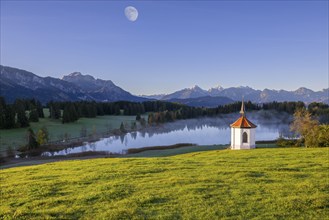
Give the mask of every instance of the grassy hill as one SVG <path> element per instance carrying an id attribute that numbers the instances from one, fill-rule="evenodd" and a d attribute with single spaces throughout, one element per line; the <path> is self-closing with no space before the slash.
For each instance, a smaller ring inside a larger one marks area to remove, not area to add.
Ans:
<path id="1" fill-rule="evenodd" d="M 308 149 L 294 148 L 287 149 L 277 148 L 275 149 L 259 149 L 247 151 L 218 150 L 185 154 L 170 157 L 148 158 L 115 158 L 67 161 L 40 165 L 5 169 L 0 171 L 1 201 L 0 218 L 5 219 L 74 219 L 78 218 L 87 219 L 238 219 L 326 219 L 329 215 L 329 148 Z"/>

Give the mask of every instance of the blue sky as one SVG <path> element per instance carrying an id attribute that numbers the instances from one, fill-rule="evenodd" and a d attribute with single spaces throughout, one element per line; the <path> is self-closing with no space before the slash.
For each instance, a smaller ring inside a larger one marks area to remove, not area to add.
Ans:
<path id="1" fill-rule="evenodd" d="M 239 86 L 249 86 L 259 89 L 279 89 L 294 90 L 302 86 L 317 90 L 328 88 L 328 1 L 155 1 L 1 1 L 1 64 L 28 70 L 42 76 L 61 77 L 75 71 L 95 76 L 96 78 L 109 79 L 123 88 L 135 94 L 149 94 L 168 93 L 197 84 L 206 89 L 220 85 L 224 87 Z M 124 16 L 124 8 L 130 5 L 136 7 L 139 13 L 137 21 L 131 22 Z"/>

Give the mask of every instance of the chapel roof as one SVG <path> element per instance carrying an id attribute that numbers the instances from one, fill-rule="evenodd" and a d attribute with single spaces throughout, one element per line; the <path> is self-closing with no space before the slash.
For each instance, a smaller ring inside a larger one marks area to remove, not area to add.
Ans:
<path id="1" fill-rule="evenodd" d="M 251 122 L 243 115 L 239 118 L 235 121 L 235 122 L 230 125 L 230 127 L 235 128 L 256 128 L 257 126 Z"/>
<path id="2" fill-rule="evenodd" d="M 241 114 L 240 118 L 238 118 L 235 122 L 230 125 L 230 127 L 235 128 L 256 128 L 257 126 L 247 119 L 245 115 L 245 107 L 243 99 L 242 101 L 240 113 Z"/>

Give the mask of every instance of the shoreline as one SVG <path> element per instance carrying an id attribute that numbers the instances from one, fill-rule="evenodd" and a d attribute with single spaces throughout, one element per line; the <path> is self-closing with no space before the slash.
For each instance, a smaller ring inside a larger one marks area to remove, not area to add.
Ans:
<path id="1" fill-rule="evenodd" d="M 129 133 L 140 132 L 157 131 L 161 133 L 166 126 L 167 123 L 162 124 L 162 123 L 150 125 L 146 124 L 147 125 L 142 126 L 138 123 L 137 127 L 133 128 L 127 128 L 123 130 L 118 129 L 114 129 L 109 131 L 91 134 L 87 136 L 83 137 L 77 137 L 66 139 L 55 140 L 41 146 L 36 149 L 28 150 L 24 149 L 24 147 L 19 147 L 15 150 L 11 150 L 7 151 L 7 156 L 5 152 L 5 154 L 0 155 L 0 162 L 7 157 L 19 156 L 23 157 L 30 156 L 39 156 L 44 153 L 48 153 L 50 154 L 67 149 L 83 146 L 87 143 L 93 143 L 101 140 L 105 138 L 124 136 Z M 211 118 L 217 118 L 218 116 L 214 117 L 209 117 Z M 208 118 L 208 117 L 201 117 L 204 118 Z M 186 119 L 182 119 L 183 121 Z"/>
<path id="2" fill-rule="evenodd" d="M 19 153 L 14 156 L 19 155 L 17 156 L 22 155 L 23 157 L 28 155 L 33 156 L 39 156 L 43 153 L 49 152 L 50 153 L 59 151 L 64 150 L 69 148 L 73 148 L 77 147 L 82 146 L 86 143 L 93 143 L 99 141 L 104 138 L 109 138 L 111 137 L 125 135 L 132 132 L 137 132 L 146 129 L 146 127 L 142 127 L 142 128 L 130 130 L 126 130 L 125 132 L 121 131 L 118 129 L 113 130 L 109 132 L 93 135 L 86 137 L 73 138 L 66 141 L 65 140 L 61 141 L 60 140 L 52 142 L 51 143 L 40 146 L 40 148 L 31 150 L 26 150 L 16 151 Z"/>
<path id="3" fill-rule="evenodd" d="M 157 130 L 159 131 L 163 129 L 165 124 L 138 126 L 133 129 L 128 129 L 122 130 L 118 129 L 114 129 L 110 131 L 87 136 L 55 141 L 39 147 L 38 149 L 19 151 L 20 158 L 16 157 L 17 153 L 13 154 L 8 157 L 0 157 L 0 169 L 18 166 L 31 165 L 53 162 L 64 160 L 85 159 L 101 158 L 130 157 L 146 151 L 159 151 L 158 155 L 162 155 L 162 152 L 172 149 L 192 147 L 202 148 L 204 146 L 191 143 L 177 143 L 172 145 L 156 146 L 151 146 L 127 149 L 125 154 L 116 154 L 106 151 L 88 151 L 63 155 L 51 156 L 53 155 L 41 155 L 45 153 L 52 153 L 71 148 L 82 146 L 86 143 L 94 143 L 104 138 L 108 138 L 118 136 L 123 136 L 129 133 L 140 132 L 145 132 Z M 276 144 L 276 140 L 271 140 L 269 141 L 256 141 L 256 144 L 261 145 L 265 148 Z M 216 145 L 219 146 L 227 146 L 228 144 L 224 145 Z M 154 152 L 153 155 L 157 156 Z"/>
<path id="4" fill-rule="evenodd" d="M 159 157 L 172 156 L 176 155 L 201 151 L 216 150 L 222 150 L 229 149 L 229 145 L 212 145 L 206 146 L 202 145 L 188 144 L 180 143 L 182 144 L 178 144 L 166 146 L 158 146 L 144 147 L 136 150 L 136 148 L 132 148 L 131 153 L 123 154 L 114 154 L 109 152 L 103 151 L 88 151 L 80 153 L 72 153 L 74 154 L 47 157 L 43 156 L 38 156 L 26 158 L 7 158 L 7 160 L 1 163 L 0 169 L 6 169 L 15 167 L 36 165 L 55 162 L 70 160 L 84 160 L 88 159 L 109 158 L 121 158 L 144 157 Z M 255 142 L 259 145 L 255 149 L 272 148 L 277 148 L 277 146 L 274 146 L 276 142 L 274 139 L 270 141 L 263 141 Z"/>
<path id="5" fill-rule="evenodd" d="M 137 132 L 145 132 L 157 130 L 163 128 L 162 124 L 159 124 L 155 125 L 150 125 L 142 126 L 138 128 L 134 129 L 125 129 L 125 131 L 121 131 L 120 129 L 115 129 L 109 132 L 101 133 L 93 135 L 90 135 L 86 137 L 79 137 L 73 138 L 66 140 L 59 140 L 48 143 L 41 146 L 37 149 L 27 150 L 21 149 L 23 150 L 16 150 L 15 154 L 13 155 L 8 156 L 10 157 L 15 156 L 17 156 L 21 155 L 23 159 L 26 156 L 31 156 L 35 157 L 37 156 L 41 156 L 42 153 L 49 153 L 61 151 L 66 149 L 78 147 L 82 146 L 86 143 L 93 143 L 101 140 L 101 139 L 113 137 L 118 136 L 124 136 L 130 133 Z M 1 157 L 0 157 L 0 164 L 2 159 L 5 159 L 9 157 Z"/>
<path id="6" fill-rule="evenodd" d="M 164 146 L 154 146 L 139 148 L 131 148 L 131 150 L 128 149 L 126 154 L 114 154 L 109 152 L 103 151 L 88 151 L 80 153 L 75 153 L 66 155 L 50 156 L 34 156 L 26 158 L 5 158 L 5 161 L 2 161 L 1 164 L 0 169 L 5 169 L 13 167 L 24 166 L 35 165 L 54 162 L 66 160 L 82 160 L 86 159 L 107 158 L 119 158 L 130 157 L 138 154 L 143 152 L 152 151 L 160 151 L 171 150 L 179 148 L 200 147 L 204 147 L 199 145 L 184 143 L 172 145 Z M 226 145 L 216 145 L 219 146 L 228 146 Z"/>

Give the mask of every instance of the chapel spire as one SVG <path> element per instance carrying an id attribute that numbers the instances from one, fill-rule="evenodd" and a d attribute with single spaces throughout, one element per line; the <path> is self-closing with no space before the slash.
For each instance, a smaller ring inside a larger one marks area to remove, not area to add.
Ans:
<path id="1" fill-rule="evenodd" d="M 242 98 L 242 101 L 240 113 L 242 116 L 245 116 L 245 109 L 244 102 L 244 98 Z"/>
<path id="2" fill-rule="evenodd" d="M 231 149 L 237 149 L 235 150 L 246 149 L 253 149 L 256 147 L 255 134 L 256 128 L 257 126 L 250 121 L 249 121 L 245 115 L 245 110 L 244 97 L 242 97 L 241 109 L 240 112 L 241 116 L 233 123 L 230 125 L 231 129 Z"/>

